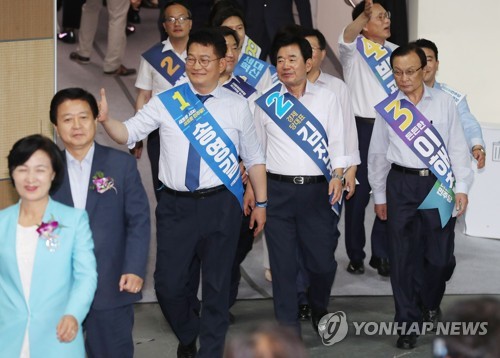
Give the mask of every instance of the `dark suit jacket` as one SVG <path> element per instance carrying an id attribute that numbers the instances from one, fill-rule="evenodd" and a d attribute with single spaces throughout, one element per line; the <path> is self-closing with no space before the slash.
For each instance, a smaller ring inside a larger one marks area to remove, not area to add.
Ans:
<path id="1" fill-rule="evenodd" d="M 92 165 L 86 206 L 94 241 L 94 248 L 97 262 L 98 282 L 95 298 L 92 305 L 93 309 L 110 309 L 133 303 L 141 298 L 141 293 L 133 294 L 119 291 L 119 281 L 122 274 L 132 273 L 144 278 L 149 249 L 150 235 L 150 220 L 148 199 L 140 178 L 135 158 L 126 153 L 95 143 L 95 150 Z M 92 178 L 97 171 L 102 171 L 104 176 L 113 178 L 117 192 L 111 189 L 103 193 L 90 189 Z M 67 171 L 62 186 L 51 196 L 56 200 L 70 206 L 74 205 L 71 193 L 69 178 Z"/>
<path id="2" fill-rule="evenodd" d="M 284 27 L 295 23 L 292 8 L 293 2 L 295 2 L 299 16 L 301 26 L 312 28 L 312 17 L 310 4 L 310 0 L 232 0 L 241 6 L 245 13 L 246 27 L 246 34 L 260 46 L 261 46 L 265 57 L 268 54 L 270 45 L 276 33 Z M 265 59 L 262 55 L 260 59 Z"/>

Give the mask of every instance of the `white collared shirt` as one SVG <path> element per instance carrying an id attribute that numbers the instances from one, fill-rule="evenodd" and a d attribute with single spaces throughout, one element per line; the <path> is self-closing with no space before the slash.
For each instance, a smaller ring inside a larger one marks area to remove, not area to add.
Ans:
<path id="1" fill-rule="evenodd" d="M 169 89 L 173 87 L 152 65 L 141 56 L 139 69 L 135 85 L 136 88 L 146 90 L 151 90 L 153 95 L 155 95 L 161 92 Z M 161 52 L 165 52 L 171 50 L 184 62 L 187 55 L 186 50 L 179 54 L 174 49 L 168 38 L 167 40 L 163 41 L 164 46 Z M 178 79 L 181 80 L 184 76 Z"/>
<path id="2" fill-rule="evenodd" d="M 351 158 L 352 162 L 348 163 L 348 167 L 355 165 L 359 165 L 361 162 L 359 150 L 357 131 L 352 105 L 351 97 L 349 93 L 349 89 L 343 81 L 320 70 L 320 74 L 315 83 L 317 85 L 328 88 L 337 95 L 342 111 L 344 123 L 344 126 L 346 154 Z"/>
<path id="3" fill-rule="evenodd" d="M 74 206 L 75 208 L 85 209 L 86 205 L 87 196 L 89 189 L 92 163 L 95 150 L 95 144 L 93 144 L 82 161 L 75 159 L 66 149 L 66 159 L 68 171 L 70 185 Z"/>
<path id="4" fill-rule="evenodd" d="M 424 93 L 422 99 L 415 107 L 421 112 L 440 134 L 447 149 L 456 182 L 455 192 L 467 194 L 473 180 L 473 173 L 467 144 L 456 106 L 451 96 L 440 90 L 431 88 L 424 85 Z M 386 179 L 392 163 L 409 168 L 426 168 L 425 164 L 421 161 L 379 114 L 377 113 L 371 139 L 368 157 L 368 179 L 374 195 L 375 204 L 381 204 L 386 203 Z M 405 94 L 400 91 L 396 98 L 409 100 Z"/>
<path id="5" fill-rule="evenodd" d="M 160 146 L 159 179 L 169 188 L 180 191 L 189 191 L 185 185 L 185 177 L 189 147 L 189 142 L 161 101 L 158 96 L 154 96 L 135 116 L 124 122 L 129 134 L 127 145 L 132 144 L 146 137 L 149 133 L 157 128 L 160 128 Z M 214 97 L 208 98 L 204 104 L 207 109 L 233 143 L 243 161 L 246 168 L 250 168 L 254 165 L 265 163 L 260 144 L 256 134 L 248 104 L 244 98 L 219 85 L 210 94 Z M 202 158 L 200 168 L 200 184 L 199 189 L 204 189 L 222 185 L 221 181 Z M 197 93 L 189 81 L 192 92 Z"/>
<path id="6" fill-rule="evenodd" d="M 380 102 L 388 96 L 386 92 L 369 66 L 358 51 L 356 47 L 356 39 L 351 43 L 346 43 L 343 38 L 345 27 L 339 37 L 339 59 L 343 69 L 344 80 L 351 93 L 354 115 L 367 118 L 375 118 L 375 112 L 374 106 Z M 384 46 L 393 51 L 398 46 L 385 40 Z"/>
<path id="7" fill-rule="evenodd" d="M 262 142 L 266 155 L 266 167 L 269 172 L 284 175 L 323 175 L 322 171 L 310 157 L 259 107 L 255 107 L 255 121 L 257 133 Z M 315 117 L 323 126 L 328 137 L 328 149 L 332 168 L 345 168 L 351 160 L 345 153 L 343 120 L 341 108 L 336 95 L 330 90 L 307 81 L 304 94 L 298 99 Z M 282 83 L 281 94 L 288 91 Z"/>

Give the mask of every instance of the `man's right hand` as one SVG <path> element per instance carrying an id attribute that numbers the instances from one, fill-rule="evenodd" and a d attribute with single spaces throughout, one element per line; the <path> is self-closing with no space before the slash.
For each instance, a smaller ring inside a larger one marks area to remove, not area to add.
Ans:
<path id="1" fill-rule="evenodd" d="M 387 220 L 387 204 L 375 204 L 375 212 L 377 216 L 380 220 L 385 221 Z"/>
<path id="2" fill-rule="evenodd" d="M 369 20 L 371 17 L 373 5 L 373 0 L 366 0 L 365 3 L 364 12 L 364 14 Z"/>
<path id="3" fill-rule="evenodd" d="M 103 123 L 108 120 L 108 117 L 109 111 L 104 87 L 103 89 L 102 87 L 100 91 L 101 99 L 98 105 L 99 111 L 97 118 L 97 120 L 101 123 Z"/>

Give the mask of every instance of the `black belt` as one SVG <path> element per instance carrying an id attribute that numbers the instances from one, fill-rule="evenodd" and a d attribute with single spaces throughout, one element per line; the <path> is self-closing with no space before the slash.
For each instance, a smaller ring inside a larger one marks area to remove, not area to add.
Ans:
<path id="1" fill-rule="evenodd" d="M 314 184 L 324 182 L 326 182 L 326 179 L 324 175 L 316 176 L 293 176 L 283 175 L 271 173 L 267 173 L 268 178 L 277 181 L 296 184 L 298 185 L 305 184 Z"/>
<path id="2" fill-rule="evenodd" d="M 356 120 L 361 122 L 363 123 L 370 124 L 374 124 L 375 118 L 370 118 L 355 116 L 355 118 Z"/>
<path id="3" fill-rule="evenodd" d="M 219 185 L 221 186 L 211 187 L 213 188 L 203 189 L 197 190 L 193 192 L 187 191 L 177 191 L 164 186 L 161 190 L 166 192 L 172 195 L 182 197 L 188 197 L 197 199 L 201 199 L 215 194 L 228 189 L 226 187 L 225 185 Z"/>
<path id="4" fill-rule="evenodd" d="M 433 175 L 433 174 L 429 169 L 425 168 L 421 169 L 413 168 L 409 168 L 398 165 L 394 163 L 392 163 L 391 168 L 394 170 L 407 174 L 422 176 L 424 177 Z"/>

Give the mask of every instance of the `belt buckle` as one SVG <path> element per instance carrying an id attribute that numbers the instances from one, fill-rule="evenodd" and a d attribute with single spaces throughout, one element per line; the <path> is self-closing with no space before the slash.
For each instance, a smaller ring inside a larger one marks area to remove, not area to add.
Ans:
<path id="1" fill-rule="evenodd" d="M 429 169 L 420 169 L 419 172 L 419 176 L 429 176 Z"/>
<path id="2" fill-rule="evenodd" d="M 305 181 L 303 176 L 295 176 L 293 179 L 293 183 L 299 185 L 304 184 Z"/>

